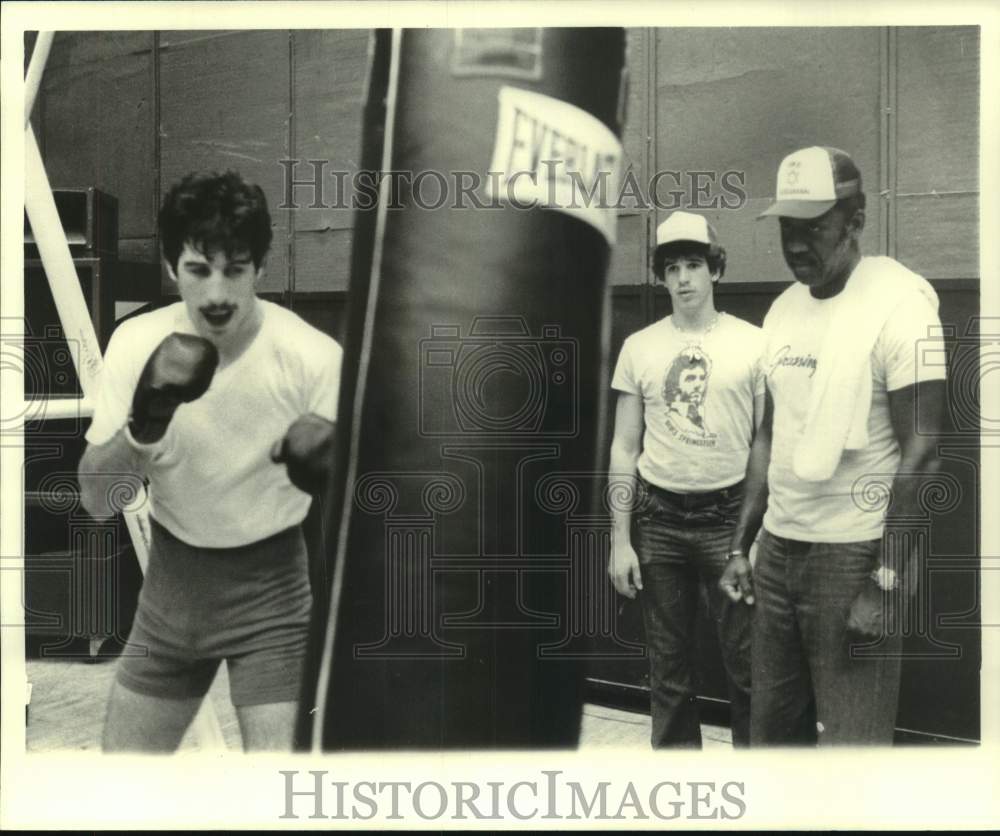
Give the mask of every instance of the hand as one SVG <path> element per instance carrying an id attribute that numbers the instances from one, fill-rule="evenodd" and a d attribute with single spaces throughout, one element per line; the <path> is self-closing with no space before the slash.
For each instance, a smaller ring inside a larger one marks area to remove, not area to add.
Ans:
<path id="1" fill-rule="evenodd" d="M 333 466 L 335 424 L 312 413 L 307 413 L 296 420 L 289 428 L 282 440 L 275 442 L 271 451 L 271 459 L 276 463 L 285 463 L 290 481 L 298 488 L 307 493 L 316 494 L 325 488 Z"/>
<path id="2" fill-rule="evenodd" d="M 737 602 L 742 599 L 747 605 L 753 605 L 755 601 L 752 579 L 752 569 L 749 559 L 745 556 L 731 556 L 719 580 L 719 586 L 732 602 Z"/>
<path id="3" fill-rule="evenodd" d="M 847 620 L 848 635 L 857 640 L 869 642 L 882 637 L 886 622 L 886 615 L 884 607 L 887 596 L 898 596 L 898 591 L 884 592 L 872 579 L 868 578 L 864 582 L 861 590 L 851 606 Z"/>
<path id="4" fill-rule="evenodd" d="M 643 588 L 638 558 L 630 543 L 627 541 L 613 544 L 611 557 L 608 568 L 608 574 L 617 591 L 629 599 L 634 599 L 638 591 Z"/>
<path id="5" fill-rule="evenodd" d="M 148 360 L 140 376 L 133 398 L 129 429 L 135 441 L 145 444 L 155 443 L 163 438 L 173 414 L 180 405 L 200 398 L 209 388 L 218 363 L 218 351 L 211 342 L 199 336 L 189 334 L 171 333 L 161 341 Z"/>

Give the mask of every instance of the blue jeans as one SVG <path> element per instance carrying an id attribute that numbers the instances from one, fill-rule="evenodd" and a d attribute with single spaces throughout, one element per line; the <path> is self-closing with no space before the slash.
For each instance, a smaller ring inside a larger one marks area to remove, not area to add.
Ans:
<path id="1" fill-rule="evenodd" d="M 649 496 L 634 513 L 637 552 L 643 585 L 640 596 L 650 664 L 652 724 L 652 747 L 700 747 L 702 742 L 694 681 L 696 619 L 700 585 L 706 595 L 710 616 L 714 622 L 723 659 L 731 703 L 733 745 L 746 746 L 749 741 L 750 657 L 750 608 L 741 602 L 734 604 L 720 590 L 717 583 L 726 563 L 728 548 L 742 498 L 742 484 L 704 494 L 673 494 L 644 484 Z"/>
<path id="2" fill-rule="evenodd" d="M 846 632 L 846 622 L 852 603 L 880 560 L 881 540 L 844 543 L 810 543 L 780 538 L 764 530 L 760 534 L 754 577 L 755 604 L 753 619 L 751 745 L 834 744 L 892 744 L 900 680 L 900 635 L 888 636 L 879 646 L 879 655 L 861 656 Z"/>

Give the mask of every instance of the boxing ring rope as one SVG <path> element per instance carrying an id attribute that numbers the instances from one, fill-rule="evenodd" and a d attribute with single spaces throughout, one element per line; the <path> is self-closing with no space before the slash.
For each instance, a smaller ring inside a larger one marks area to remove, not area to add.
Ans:
<path id="1" fill-rule="evenodd" d="M 39 32 L 37 37 L 29 66 L 25 78 L 25 94 L 24 117 L 25 126 L 27 127 L 37 94 L 40 88 L 41 80 L 54 37 L 54 32 Z"/>
<path id="2" fill-rule="evenodd" d="M 24 402 L 21 415 L 40 415 L 48 419 L 71 417 L 89 417 L 93 412 L 92 399 L 96 394 L 103 362 L 95 330 L 84 297 L 30 120 L 31 109 L 37 96 L 54 33 L 42 32 L 38 37 L 25 78 L 25 208 L 77 374 L 83 394 L 83 399 L 32 400 Z M 141 570 L 145 573 L 148 562 L 149 544 L 149 523 L 145 489 L 141 490 L 124 512 L 124 518 Z M 211 702 L 206 699 L 192 724 L 192 731 L 200 748 L 226 748 L 221 727 Z M 20 518 L 24 519 L 23 491 Z"/>

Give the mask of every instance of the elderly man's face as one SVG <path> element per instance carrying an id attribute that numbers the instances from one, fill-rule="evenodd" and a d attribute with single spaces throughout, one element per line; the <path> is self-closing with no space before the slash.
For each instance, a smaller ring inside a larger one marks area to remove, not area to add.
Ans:
<path id="1" fill-rule="evenodd" d="M 780 218 L 781 241 L 785 260 L 797 280 L 813 289 L 820 288 L 844 277 L 853 265 L 854 248 L 852 244 L 863 227 L 864 213 L 860 210 L 848 217 L 841 207 L 835 206 L 823 215 L 812 219 Z"/>

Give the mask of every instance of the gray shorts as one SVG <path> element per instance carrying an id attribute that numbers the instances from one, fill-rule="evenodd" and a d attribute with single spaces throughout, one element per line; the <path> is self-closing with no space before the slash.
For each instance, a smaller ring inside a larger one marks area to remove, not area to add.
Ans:
<path id="1" fill-rule="evenodd" d="M 204 697 L 222 660 L 227 660 L 232 703 L 238 706 L 299 700 L 312 602 L 306 548 L 299 525 L 250 545 L 225 549 L 190 547 L 151 519 L 152 537 L 149 562 L 131 634 L 117 666 L 117 680 L 126 688 L 145 695 L 171 699 Z"/>

